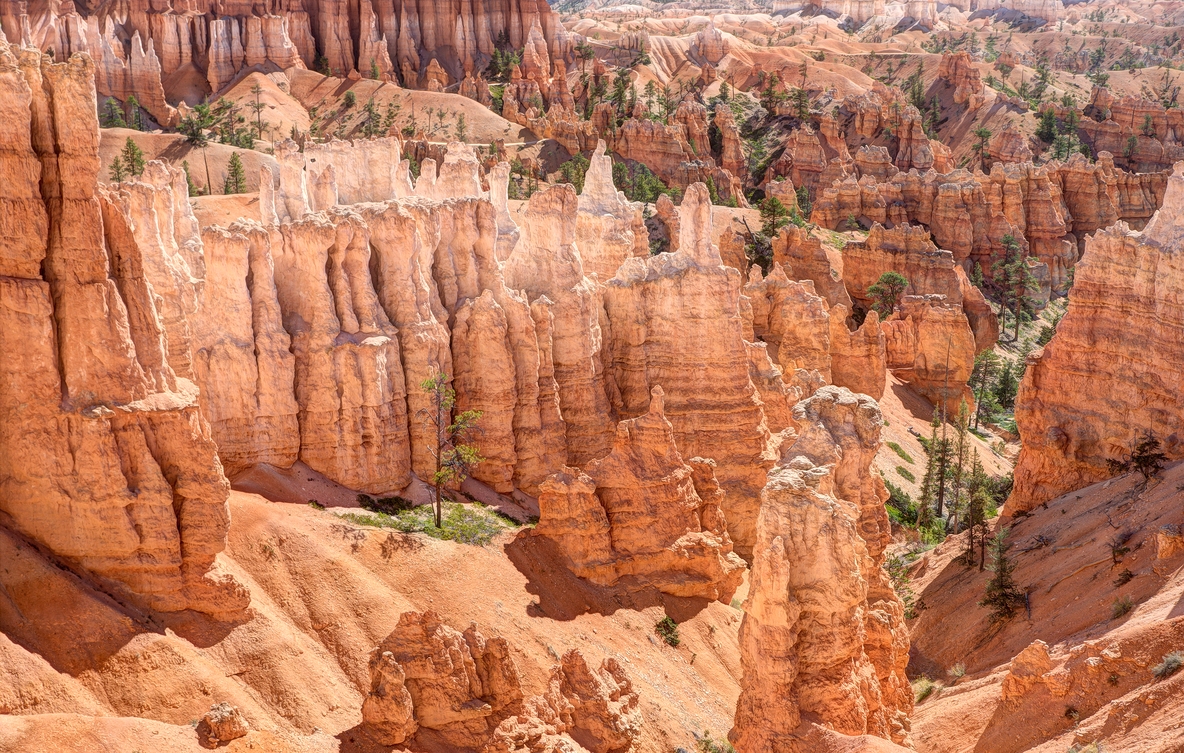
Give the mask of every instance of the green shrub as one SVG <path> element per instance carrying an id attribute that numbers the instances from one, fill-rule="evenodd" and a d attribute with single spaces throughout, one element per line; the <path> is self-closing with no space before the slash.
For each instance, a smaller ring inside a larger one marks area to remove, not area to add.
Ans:
<path id="1" fill-rule="evenodd" d="M 697 736 L 697 753 L 735 753 L 734 747 L 725 739 L 715 740 L 709 731 L 704 731 L 702 737 Z"/>
<path id="2" fill-rule="evenodd" d="M 1132 611 L 1134 604 L 1129 596 L 1123 596 L 1112 603 L 1112 619 L 1119 619 Z"/>
<path id="3" fill-rule="evenodd" d="M 667 616 L 655 624 L 655 632 L 672 647 L 677 647 L 680 643 L 677 625 L 671 617 Z"/>
<path id="4" fill-rule="evenodd" d="M 910 482 L 915 482 L 916 479 L 913 473 L 906 468 L 902 466 L 897 466 L 895 470 L 901 476 Z"/>
<path id="5" fill-rule="evenodd" d="M 1179 651 L 1175 651 L 1165 655 L 1160 663 L 1151 668 L 1151 673 L 1158 679 L 1164 679 L 1171 676 L 1181 668 L 1184 664 L 1184 652 Z"/>
<path id="6" fill-rule="evenodd" d="M 357 525 L 391 529 L 409 533 L 421 533 L 437 539 L 454 541 L 465 544 L 483 546 L 487 544 L 498 534 L 507 529 L 506 519 L 500 516 L 490 509 L 480 505 L 467 505 L 445 502 L 441 528 L 435 528 L 432 505 L 424 505 L 391 514 L 382 512 L 364 513 L 342 513 L 338 517 Z"/>
<path id="7" fill-rule="evenodd" d="M 916 703 L 920 703 L 934 693 L 938 689 L 938 685 L 928 677 L 922 676 L 912 683 Z"/>
<path id="8" fill-rule="evenodd" d="M 915 526 L 918 518 L 918 509 L 910 495 L 905 492 L 885 477 L 884 482 L 890 494 L 886 507 L 890 519 L 900 525 Z"/>
<path id="9" fill-rule="evenodd" d="M 904 460 L 910 464 L 915 464 L 914 460 L 897 442 L 887 442 L 886 445 L 896 453 Z"/>

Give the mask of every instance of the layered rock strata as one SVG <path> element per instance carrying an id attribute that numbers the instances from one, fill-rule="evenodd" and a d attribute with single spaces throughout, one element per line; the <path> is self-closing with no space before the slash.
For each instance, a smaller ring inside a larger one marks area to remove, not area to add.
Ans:
<path id="1" fill-rule="evenodd" d="M 88 52 L 96 62 L 99 94 L 126 101 L 132 94 L 159 124 L 174 126 L 180 115 L 168 100 L 191 99 L 198 81 L 198 98 L 219 92 L 250 70 L 269 72 L 294 68 L 322 69 L 339 78 L 377 70 L 380 78 L 412 88 L 443 90 L 487 68 L 499 38 L 507 38 L 514 49 L 524 49 L 527 74 L 547 84 L 551 81 L 553 61 L 571 63 L 575 44 L 547 3 L 540 0 L 430 3 L 401 0 L 353 3 L 320 3 L 289 0 L 265 6 L 223 6 L 203 0 L 182 8 L 136 0 L 116 15 L 74 3 L 22 9 L 20 14 L 4 13 L 0 30 L 10 42 L 53 51 L 61 58 L 77 52 Z"/>
<path id="2" fill-rule="evenodd" d="M 680 238 L 678 251 L 645 258 L 629 258 L 603 288 L 606 323 L 604 361 L 613 407 L 621 417 L 635 417 L 648 412 L 652 387 L 661 385 L 665 393 L 665 415 L 673 425 L 676 444 L 685 457 L 712 457 L 717 463 L 716 473 L 727 495 L 722 505 L 736 549 L 745 554 L 751 545 L 756 516 L 756 493 L 762 485 L 771 439 L 757 390 L 750 379 L 745 345 L 739 271 L 723 266 L 718 248 L 712 243 L 711 204 L 705 185 L 695 184 L 688 189 L 679 208 Z"/>
<path id="3" fill-rule="evenodd" d="M 1184 171 L 1179 167 L 1170 179 L 1163 206 L 1140 234 L 1121 221 L 1089 238 L 1077 269 L 1069 307 L 1053 339 L 1029 365 L 1017 399 L 1016 423 L 1025 440 L 1015 471 L 1015 487 L 1003 512 L 1014 516 L 1059 495 L 1109 477 L 1108 460 L 1122 460 L 1146 431 L 1153 431 L 1170 459 L 1184 458 L 1184 439 L 1177 430 L 1183 416 L 1180 400 L 1184 331 L 1181 307 L 1184 263 L 1180 250 L 1184 229 L 1180 208 L 1184 203 Z"/>
<path id="4" fill-rule="evenodd" d="M 853 300 L 867 310 L 873 302 L 868 291 L 886 271 L 896 271 L 910 282 L 905 292 L 910 295 L 943 295 L 949 303 L 961 305 L 975 336 L 976 351 L 981 351 L 992 346 L 998 338 L 998 317 L 990 307 L 981 291 L 970 282 L 961 266 L 956 264 L 952 252 L 934 246 L 927 229 L 919 226 L 900 225 L 888 230 L 877 223 L 873 225 L 866 240 L 849 242 L 843 249 L 843 280 Z"/>
<path id="5" fill-rule="evenodd" d="M 0 524 L 67 568 L 118 596 L 158 611 L 196 610 L 224 617 L 246 608 L 250 594 L 214 563 L 226 542 L 229 487 L 200 407 L 189 353 L 192 335 L 184 319 L 196 297 L 196 278 L 201 276 L 200 244 L 178 248 L 162 242 L 158 228 L 193 221 L 186 202 L 173 192 L 179 175 L 155 171 L 163 189 L 112 194 L 98 187 L 99 158 L 93 63 L 83 55 L 56 64 L 33 49 L 16 50 L 0 42 L 0 106 L 3 110 L 3 155 L 5 239 L 0 256 L 0 468 Z M 149 225 L 138 229 L 131 214 L 135 205 L 148 214 Z"/>
<path id="6" fill-rule="evenodd" d="M 648 255 L 648 233 L 645 229 L 640 203 L 628 201 L 622 192 L 617 190 L 612 180 L 612 158 L 606 154 L 606 144 L 600 140 L 592 157 L 577 204 L 578 210 L 575 242 L 587 274 L 596 276 L 602 282 L 614 276 L 617 270 L 628 257 Z"/>
<path id="7" fill-rule="evenodd" d="M 883 420 L 874 400 L 828 385 L 793 409 L 802 432 L 792 444 L 785 446 L 762 494 L 750 591 L 740 632 L 741 661 L 744 673 L 731 739 L 740 753 L 754 753 L 815 750 L 808 738 L 817 726 L 846 735 L 874 735 L 908 746 L 913 697 L 904 671 L 908 660 L 908 637 L 902 605 L 882 568 L 885 548 L 892 538 L 883 503 L 888 495 L 879 476 L 870 471 Z"/>
<path id="8" fill-rule="evenodd" d="M 623 579 L 679 596 L 696 596 L 728 602 L 739 585 L 745 563 L 731 551 L 731 542 L 719 505 L 724 495 L 716 481 L 713 461 L 696 458 L 685 460 L 677 448 L 671 423 L 663 415 L 663 389 L 654 386 L 647 414 L 620 422 L 613 449 L 606 457 L 590 462 L 582 473 L 578 468 L 567 468 L 543 482 L 539 497 L 540 520 L 534 534 L 554 539 L 575 573 L 600 585 L 611 586 Z"/>
<path id="9" fill-rule="evenodd" d="M 885 337 L 888 368 L 932 403 L 949 413 L 956 413 L 960 401 L 965 400 L 970 408 L 974 409 L 974 398 L 967 385 L 971 376 L 977 351 L 975 337 L 961 308 L 940 295 L 905 296 L 893 315 L 880 324 Z"/>

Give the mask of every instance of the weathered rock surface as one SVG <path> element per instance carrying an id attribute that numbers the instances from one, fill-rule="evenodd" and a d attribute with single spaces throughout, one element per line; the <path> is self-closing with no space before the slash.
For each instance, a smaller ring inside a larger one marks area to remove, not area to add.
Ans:
<path id="1" fill-rule="evenodd" d="M 972 411 L 974 406 L 973 396 L 967 386 L 973 369 L 976 352 L 975 336 L 960 306 L 951 303 L 942 295 L 911 296 L 906 295 L 892 317 L 880 323 L 886 339 L 887 365 L 890 370 L 936 406 L 944 406 L 948 411 L 957 412 L 959 401 L 965 400 Z"/>
<path id="2" fill-rule="evenodd" d="M 635 417 L 648 412 L 652 387 L 661 385 L 665 393 L 665 414 L 673 426 L 676 444 L 685 457 L 713 457 L 721 487 L 728 493 L 722 504 L 736 550 L 745 554 L 751 543 L 756 510 L 755 499 L 763 479 L 770 438 L 749 373 L 740 300 L 740 272 L 723 264 L 717 247 L 712 244 L 711 206 L 705 185 L 696 184 L 689 187 L 680 206 L 680 250 L 651 257 L 628 259 L 603 289 L 606 320 L 604 359 L 613 406 L 621 417 Z"/>
<path id="3" fill-rule="evenodd" d="M 8 529 L 38 546 L 62 566 L 94 579 L 131 601 L 161 611 L 197 610 L 220 616 L 234 616 L 248 605 L 248 591 L 214 564 L 226 541 L 228 485 L 200 409 L 188 357 L 190 331 L 176 320 L 196 295 L 185 262 L 200 263 L 193 247 L 166 249 L 152 227 L 136 234 L 129 222 L 129 205 L 153 194 L 138 190 L 127 196 L 105 195 L 97 185 L 99 135 L 91 60 L 79 55 L 56 65 L 33 49 L 16 50 L 0 42 L 0 87 L 4 89 L 3 170 L 6 175 L 4 221 L 8 230 L 0 259 L 0 411 L 0 505 Z M 161 192 L 155 220 L 173 223 L 177 197 Z M 173 283 L 154 292 L 156 275 Z M 177 326 L 166 333 L 166 318 Z"/>
<path id="4" fill-rule="evenodd" d="M 1032 162 L 1033 154 L 1028 142 L 1028 136 L 1022 132 L 1014 121 L 1010 121 L 992 136 L 987 147 L 987 154 L 992 162 L 997 161 L 1005 163 L 1015 163 Z"/>
<path id="5" fill-rule="evenodd" d="M 362 718 L 386 745 L 403 743 L 420 728 L 432 730 L 450 745 L 470 747 L 487 740 L 492 730 L 489 717 L 504 713 L 523 699 L 520 681 L 507 641 L 500 637 L 485 637 L 474 623 L 463 633 L 443 623 L 437 613 L 430 611 L 424 613 L 404 612 L 396 627 L 371 653 L 370 666 L 371 690 L 363 705 Z"/>
<path id="6" fill-rule="evenodd" d="M 578 200 L 571 186 L 561 185 L 533 195 L 523 211 L 523 238 L 506 262 L 504 269 L 506 284 L 512 289 L 525 291 L 532 301 L 545 300 L 549 305 L 552 319 L 550 351 L 566 435 L 567 463 L 579 466 L 608 453 L 614 433 L 614 422 L 605 387 L 606 375 L 602 359 L 601 296 L 595 282 L 585 276 L 582 260 L 574 243 L 578 218 Z"/>
<path id="7" fill-rule="evenodd" d="M 998 318 L 979 289 L 972 284 L 960 265 L 956 264 L 952 253 L 934 246 L 927 230 L 919 226 L 898 225 L 890 230 L 875 223 L 864 241 L 849 242 L 843 249 L 844 281 L 853 299 L 867 309 L 873 303 L 867 291 L 885 272 L 896 271 L 910 282 L 905 294 L 918 295 L 943 295 L 949 303 L 961 305 L 975 336 L 976 351 L 981 351 L 993 345 L 998 337 Z"/>
<path id="8" fill-rule="evenodd" d="M 333 75 L 341 78 L 377 69 L 381 80 L 401 76 L 405 87 L 439 90 L 487 68 L 500 34 L 516 49 L 526 49 L 527 75 L 549 84 L 553 62 L 571 62 L 574 45 L 547 2 L 498 0 L 457 5 L 405 1 L 345 3 L 286 2 L 277 6 L 221 5 L 204 0 L 179 8 L 136 0 L 118 15 L 74 4 L 22 10 L 25 20 L 3 30 L 11 42 L 55 51 L 59 57 L 86 51 L 96 60 L 99 94 L 126 101 L 132 94 L 161 125 L 175 125 L 181 113 L 168 102 L 192 97 L 195 86 L 199 96 L 217 93 L 248 70 L 269 72 L 323 65 Z"/>
<path id="9" fill-rule="evenodd" d="M 622 263 L 631 256 L 643 256 L 648 254 L 648 235 L 645 231 L 640 204 L 627 201 L 623 193 L 618 191 L 612 181 L 612 158 L 606 155 L 604 142 L 600 141 L 592 157 L 579 198 L 575 242 L 580 254 L 586 274 L 595 274 L 601 282 L 613 277 Z"/>
<path id="10" fill-rule="evenodd" d="M 956 105 L 965 105 L 968 110 L 975 111 L 985 103 L 984 86 L 978 69 L 974 67 L 971 56 L 968 52 L 962 51 L 943 55 L 938 72 L 938 77 L 945 80 L 955 89 L 953 98 Z"/>
<path id="11" fill-rule="evenodd" d="M 1176 430 L 1181 420 L 1180 388 L 1182 337 L 1180 302 L 1184 275 L 1184 259 L 1179 250 L 1182 237 L 1180 208 L 1184 203 L 1184 174 L 1178 169 L 1169 182 L 1164 204 L 1141 235 L 1120 222 L 1086 240 L 1086 252 L 1077 267 L 1070 305 L 1051 342 L 1028 368 L 1017 399 L 1017 425 L 1026 440 L 1015 470 L 1016 485 L 1004 512 L 1019 513 L 1064 493 L 1111 476 L 1106 461 L 1121 458 L 1147 430 L 1155 431 L 1170 459 L 1184 456 L 1184 443 Z"/>
<path id="12" fill-rule="evenodd" d="M 412 471 L 425 478 L 433 471 L 430 430 L 417 416 L 430 402 L 420 383 L 438 372 L 451 375 L 459 410 L 480 410 L 484 458 L 471 475 L 503 493 L 517 488 L 533 495 L 543 479 L 563 466 L 567 453 L 555 379 L 553 302 L 538 295 L 533 302 L 506 286 L 497 256 L 522 235 L 504 205 L 506 169 L 493 176 L 492 195 L 504 201 L 501 209 L 479 195 L 478 165 L 471 149 L 449 145 L 438 173 L 425 171 L 413 190 L 406 178 L 406 160 L 394 169 L 399 144 L 379 138 L 351 151 L 336 141 L 302 154 L 291 144 L 280 144 L 280 188 L 260 199 L 267 228 L 240 221 L 227 230 L 207 228 L 214 255 L 232 251 L 239 258 L 220 292 L 197 316 L 216 356 L 225 343 L 227 312 L 241 311 L 235 358 L 244 363 L 245 374 L 209 373 L 200 377 L 205 403 L 227 413 L 215 425 L 232 454 L 235 472 L 261 462 L 287 467 L 298 458 L 340 484 L 376 495 L 399 490 L 410 482 Z M 564 334 L 591 339 L 593 299 L 587 299 L 588 320 L 564 322 Z M 323 171 L 317 179 L 329 199 L 309 201 L 304 165 Z M 258 441 L 266 422 L 288 421 L 298 416 L 299 432 L 278 433 Z M 248 352 L 270 379 L 256 389 Z M 403 197 L 377 203 L 370 199 L 391 192 Z M 249 248 L 253 258 L 249 269 L 242 261 Z M 575 206 L 563 222 L 575 225 Z M 259 389 L 254 401 L 236 402 Z M 254 315 L 254 344 L 247 329 Z"/>
<path id="13" fill-rule="evenodd" d="M 585 750 L 589 753 L 604 753 L 628 749 L 639 735 L 643 723 L 638 694 L 634 691 L 623 666 L 614 658 L 605 658 L 598 669 L 591 669 L 579 649 L 568 650 L 554 668 L 544 694 L 527 699 L 522 713 L 509 717 L 500 724 L 488 749 L 491 753 L 510 753 L 518 751 L 533 753 L 560 753 Z"/>
<path id="14" fill-rule="evenodd" d="M 770 358 L 781 367 L 785 374 L 793 375 L 799 370 L 816 373 L 824 383 L 831 380 L 831 355 L 829 314 L 826 301 L 815 293 L 812 280 L 798 282 L 790 280 L 780 265 L 775 264 L 768 277 L 761 278 L 759 267 L 750 268 L 749 281 L 743 291 L 751 302 L 753 333 L 758 340 L 768 344 Z"/>
<path id="15" fill-rule="evenodd" d="M 200 397 L 203 412 L 209 421 L 223 467 L 230 476 L 261 462 L 285 469 L 299 459 L 300 443 L 297 414 L 299 410 L 292 387 L 295 377 L 295 359 L 291 351 L 291 339 L 284 327 L 274 280 L 274 268 L 269 231 L 255 223 L 241 222 L 229 229 L 205 228 L 201 236 L 206 273 L 193 323 L 193 358 L 194 380 L 203 387 Z"/>
<path id="16" fill-rule="evenodd" d="M 369 666 L 371 688 L 362 705 L 363 724 L 377 741 L 386 745 L 403 745 L 425 730 L 432 741 L 456 748 L 483 750 L 489 753 L 583 751 L 598 753 L 627 749 L 640 732 L 643 722 L 638 699 L 622 666 L 614 659 L 605 659 L 597 670 L 591 669 L 579 649 L 569 650 L 553 668 L 543 694 L 525 699 L 512 645 L 500 636 L 488 636 L 473 622 L 463 633 L 443 623 L 437 612 L 403 612 L 395 629 L 372 651 Z"/>
<path id="17" fill-rule="evenodd" d="M 249 725 L 237 708 L 226 702 L 213 705 L 210 710 L 197 725 L 199 740 L 203 746 L 212 749 L 244 736 L 249 732 Z"/>
<path id="18" fill-rule="evenodd" d="M 849 330 L 846 323 L 847 309 L 838 305 L 829 311 L 830 332 L 829 337 L 831 369 L 831 383 L 858 393 L 866 394 L 877 400 L 882 399 L 886 386 L 887 364 L 886 338 L 881 329 L 878 312 L 869 311 L 862 325 L 855 331 Z"/>
<path id="19" fill-rule="evenodd" d="M 891 537 L 882 502 L 888 496 L 878 475 L 870 473 L 870 464 L 878 446 L 882 418 L 874 400 L 829 385 L 797 405 L 793 413 L 802 430 L 797 440 L 784 448 L 762 495 L 750 591 L 740 635 L 743 678 L 731 739 L 741 753 L 814 750 L 808 738 L 815 726 L 850 735 L 873 735 L 907 745 L 913 699 L 904 670 L 908 660 L 908 637 L 901 604 L 882 569 L 883 551 Z"/>
<path id="20" fill-rule="evenodd" d="M 715 478 L 713 461 L 696 458 L 685 461 L 676 446 L 672 425 L 663 414 L 663 389 L 654 386 L 647 414 L 620 422 L 612 451 L 605 457 L 587 464 L 584 472 L 570 467 L 544 481 L 539 496 L 540 519 L 535 534 L 555 540 L 577 574 L 601 585 L 612 586 L 622 579 L 678 596 L 697 596 L 729 602 L 740 581 L 745 564 L 733 553 L 720 505 L 723 495 Z"/>
<path id="21" fill-rule="evenodd" d="M 773 261 L 784 268 L 788 277 L 795 280 L 810 280 L 814 285 L 815 292 L 827 301 L 828 306 L 844 305 L 850 309 L 852 302 L 844 284 L 844 258 L 842 252 L 831 247 L 823 247 L 822 242 L 807 229 L 789 225 L 773 240 Z"/>

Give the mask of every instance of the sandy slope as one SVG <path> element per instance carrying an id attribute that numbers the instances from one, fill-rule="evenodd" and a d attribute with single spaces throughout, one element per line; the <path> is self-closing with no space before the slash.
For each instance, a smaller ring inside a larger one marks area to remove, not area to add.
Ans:
<path id="1" fill-rule="evenodd" d="M 1070 744 L 1103 741 L 1108 751 L 1184 751 L 1184 672 L 1160 682 L 1149 671 L 1169 651 L 1184 650 L 1184 552 L 1158 559 L 1156 537 L 1162 526 L 1184 524 L 1184 463 L 1178 463 L 1144 487 L 1138 474 L 1104 482 L 1053 500 L 1026 517 L 1010 522 L 1018 585 L 1030 594 L 1031 609 L 999 627 L 990 626 L 987 610 L 977 605 L 989 574 L 953 561 L 965 547 L 965 535 L 953 536 L 918 564 L 914 587 L 924 607 L 912 626 L 911 672 L 951 681 L 945 671 L 961 662 L 967 676 L 919 705 L 913 724 L 919 751 L 945 753 L 974 750 L 1001 753 L 1024 750 L 1065 751 Z M 1050 646 L 1054 673 L 1062 685 L 1036 686 L 1015 709 L 1002 706 L 1001 688 L 1009 660 L 1038 638 Z M 1130 532 L 1129 551 L 1114 564 L 1109 542 L 1120 532 Z M 1125 596 L 1135 604 L 1130 613 L 1114 619 L 1113 605 Z M 1117 577 L 1127 569 L 1134 577 L 1118 586 Z"/>
<path id="2" fill-rule="evenodd" d="M 193 615 L 149 616 L 114 601 L 92 585 L 56 567 L 11 534 L 0 537 L 0 586 L 8 597 L 0 605 L 0 665 L 19 666 L 20 671 L 0 673 L 0 711 L 43 716 L 0 717 L 0 750 L 25 750 L 25 740 L 42 739 L 64 751 L 187 750 L 178 737 L 215 702 L 228 701 L 240 707 L 254 729 L 306 749 L 368 750 L 358 729 L 369 650 L 391 630 L 403 610 L 437 609 L 448 623 L 463 630 L 473 620 L 510 640 L 528 693 L 539 692 L 556 657 L 577 646 L 592 663 L 610 654 L 621 659 L 640 694 L 647 726 L 636 750 L 667 753 L 675 746 L 693 746 L 692 732 L 707 729 L 723 734 L 730 726 L 740 671 L 736 636 L 741 612 L 724 604 L 592 588 L 558 567 L 554 550 L 522 528 L 484 548 L 353 526 L 332 513 L 300 505 L 267 502 L 258 496 L 233 492 L 230 546 L 221 561 L 253 592 L 251 613 L 237 624 L 210 623 Z M 653 635 L 653 625 L 668 613 L 679 622 L 683 645 L 671 649 Z M 44 714 L 137 716 L 158 722 L 73 719 L 68 724 Z M 144 749 L 141 741 L 155 733 L 165 742 Z M 319 728 L 337 739 L 311 736 Z"/>

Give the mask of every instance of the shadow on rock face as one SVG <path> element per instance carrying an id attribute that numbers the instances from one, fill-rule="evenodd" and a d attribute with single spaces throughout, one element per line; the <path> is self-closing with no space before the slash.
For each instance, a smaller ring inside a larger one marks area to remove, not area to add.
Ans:
<path id="1" fill-rule="evenodd" d="M 527 591 L 538 598 L 527 608 L 528 616 L 567 621 L 589 612 L 608 616 L 620 609 L 640 611 L 653 606 L 661 606 L 675 622 L 682 622 L 693 617 L 706 608 L 710 599 L 678 597 L 663 593 L 652 587 L 638 585 L 629 578 L 621 578 L 614 587 L 601 587 L 572 573 L 565 564 L 565 557 L 553 540 L 524 529 L 503 548 L 507 556 L 518 570 L 528 579 Z"/>

